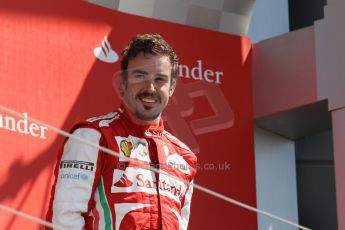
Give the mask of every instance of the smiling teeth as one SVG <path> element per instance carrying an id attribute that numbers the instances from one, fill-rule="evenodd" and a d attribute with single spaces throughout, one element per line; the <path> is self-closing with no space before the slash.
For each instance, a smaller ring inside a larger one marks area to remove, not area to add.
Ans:
<path id="1" fill-rule="evenodd" d="M 142 98 L 142 101 L 150 103 L 154 103 L 155 101 L 156 100 L 146 98 Z"/>

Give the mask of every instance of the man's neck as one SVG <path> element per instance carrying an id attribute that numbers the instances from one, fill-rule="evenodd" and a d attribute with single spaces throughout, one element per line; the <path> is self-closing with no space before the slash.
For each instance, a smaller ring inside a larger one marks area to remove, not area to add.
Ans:
<path id="1" fill-rule="evenodd" d="M 154 120 L 148 121 L 141 120 L 139 119 L 129 112 L 129 116 L 130 116 L 133 122 L 134 123 L 138 125 L 148 125 L 159 126 L 160 118 L 160 116 Z"/>

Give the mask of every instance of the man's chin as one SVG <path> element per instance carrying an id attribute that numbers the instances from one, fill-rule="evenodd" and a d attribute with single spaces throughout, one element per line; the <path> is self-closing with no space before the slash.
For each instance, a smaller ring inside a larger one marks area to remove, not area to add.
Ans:
<path id="1" fill-rule="evenodd" d="M 145 112 L 138 111 L 137 110 L 135 114 L 137 118 L 143 121 L 147 121 L 147 122 L 151 121 L 155 121 L 158 117 L 159 118 L 161 113 L 156 111 L 151 111 L 154 109 L 153 108 L 149 109 L 144 111 Z"/>

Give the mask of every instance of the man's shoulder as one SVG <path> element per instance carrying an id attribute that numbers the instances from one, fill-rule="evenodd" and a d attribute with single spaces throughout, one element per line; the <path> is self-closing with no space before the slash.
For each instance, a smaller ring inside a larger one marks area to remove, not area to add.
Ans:
<path id="1" fill-rule="evenodd" d="M 103 128 L 110 127 L 115 124 L 119 119 L 121 115 L 121 111 L 117 110 L 117 111 L 107 113 L 107 114 L 97 116 L 88 118 L 84 121 L 80 122 L 80 124 L 87 124 L 99 129 Z"/>
<path id="2" fill-rule="evenodd" d="M 73 132 L 81 128 L 87 128 L 96 130 L 99 132 L 104 134 L 108 132 L 107 129 L 111 128 L 115 126 L 120 117 L 120 111 L 116 111 L 114 112 L 110 112 L 106 114 L 92 117 L 86 119 L 79 122 L 74 125 L 71 131 Z"/>
<path id="3" fill-rule="evenodd" d="M 173 135 L 169 132 L 165 130 L 164 129 L 163 133 L 167 138 L 170 142 L 179 147 L 190 152 L 192 152 L 190 148 L 183 142 L 175 136 Z"/>
<path id="4" fill-rule="evenodd" d="M 197 157 L 195 153 L 184 143 L 179 139 L 167 131 L 163 131 L 164 135 L 169 141 L 171 143 L 175 146 L 177 147 L 177 151 L 175 153 L 181 156 L 188 164 L 190 166 L 195 169 L 197 161 Z M 195 175 L 195 172 L 194 173 Z"/>

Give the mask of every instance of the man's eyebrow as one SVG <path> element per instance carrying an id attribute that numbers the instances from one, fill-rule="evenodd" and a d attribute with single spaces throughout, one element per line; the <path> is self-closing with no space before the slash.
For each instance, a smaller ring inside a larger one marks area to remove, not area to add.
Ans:
<path id="1" fill-rule="evenodd" d="M 140 69 L 135 69 L 131 71 L 133 74 L 139 73 L 140 74 L 148 75 L 148 72 Z M 154 75 L 158 77 L 169 78 L 169 76 L 165 74 L 159 73 L 158 73 Z"/>
<path id="2" fill-rule="evenodd" d="M 135 69 L 131 72 L 134 73 L 144 74 L 146 75 L 149 73 L 143 70 L 137 69 Z"/>

